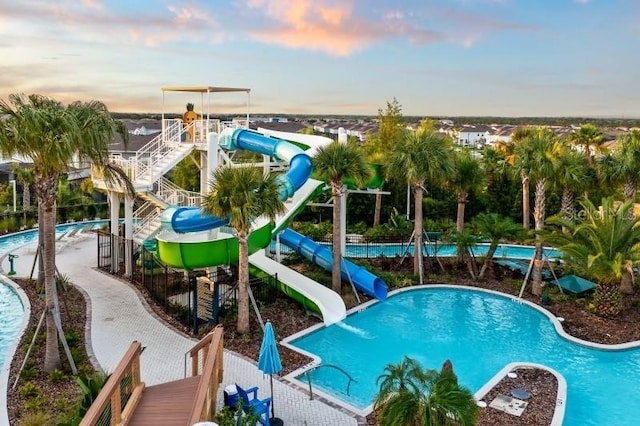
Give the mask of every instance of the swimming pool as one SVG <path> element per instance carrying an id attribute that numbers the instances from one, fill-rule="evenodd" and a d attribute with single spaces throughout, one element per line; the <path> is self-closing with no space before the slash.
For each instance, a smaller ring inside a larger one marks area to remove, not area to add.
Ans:
<path id="1" fill-rule="evenodd" d="M 13 288 L 13 284 L 8 284 L 0 281 L 0 393 L 0 424 L 9 424 L 6 399 L 8 384 L 8 378 L 11 364 L 10 360 L 14 353 L 17 343 L 18 336 L 26 328 L 29 308 L 29 302 L 20 288 Z"/>
<path id="2" fill-rule="evenodd" d="M 0 258 L 6 255 L 12 250 L 37 240 L 38 236 L 38 229 L 31 229 L 29 230 L 21 231 L 19 232 L 0 236 Z M 107 220 L 94 220 L 94 221 L 67 223 L 69 224 L 61 224 L 56 226 L 56 236 L 59 236 L 75 228 L 83 228 L 93 224 L 92 229 L 98 229 L 108 222 Z"/>
<path id="3" fill-rule="evenodd" d="M 346 393 L 348 378 L 335 368 L 317 368 L 310 374 L 313 387 L 345 402 L 359 411 L 369 409 L 378 389 L 375 382 L 387 364 L 400 362 L 405 354 L 419 361 L 426 368 L 439 369 L 445 359 L 451 359 L 460 382 L 475 392 L 508 363 L 518 361 L 539 363 L 555 369 L 566 378 L 568 387 L 565 425 L 635 425 L 640 417 L 640 397 L 636 391 L 640 379 L 640 349 L 606 350 L 588 347 L 569 341 L 558 334 L 551 319 L 528 303 L 500 295 L 473 289 L 445 286 L 430 286 L 395 293 L 383 303 L 377 303 L 349 316 L 341 323 L 319 329 L 301 337 L 287 339 L 285 343 L 320 357 L 322 364 L 337 365 L 357 381 L 350 384 L 350 393 Z M 298 379 L 304 382 L 306 376 L 302 375 Z"/>
<path id="4" fill-rule="evenodd" d="M 344 257 L 351 258 L 374 258 L 382 256 L 389 257 L 404 256 L 402 255 L 413 256 L 414 251 L 413 244 L 397 243 L 348 243 L 345 247 L 345 252 Z M 534 254 L 535 247 L 509 244 L 500 244 L 494 255 L 495 259 L 501 258 L 512 259 L 531 260 Z M 455 244 L 443 243 L 429 243 L 425 245 L 423 252 L 425 256 L 454 257 L 457 253 L 457 248 Z M 474 256 L 479 257 L 486 255 L 490 244 L 481 243 L 474 246 L 472 250 Z M 542 250 L 544 258 L 557 259 L 561 257 L 560 253 L 556 248 L 546 247 Z M 294 250 L 280 243 L 280 253 L 284 254 L 296 252 Z M 270 249 L 272 253 L 276 253 L 276 242 L 272 242 Z M 319 242 L 318 244 L 326 246 L 332 245 L 326 242 Z"/>

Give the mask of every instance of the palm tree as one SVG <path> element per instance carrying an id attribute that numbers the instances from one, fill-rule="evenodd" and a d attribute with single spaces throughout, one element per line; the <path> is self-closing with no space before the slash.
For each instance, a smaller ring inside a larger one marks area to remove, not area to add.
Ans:
<path id="1" fill-rule="evenodd" d="M 213 172 L 210 183 L 210 192 L 205 195 L 203 202 L 203 210 L 212 215 L 229 219 L 229 225 L 235 230 L 238 243 L 238 283 L 239 289 L 237 331 L 244 334 L 249 333 L 249 282 L 248 239 L 254 220 L 263 215 L 272 220 L 286 209 L 279 195 L 281 185 L 276 175 L 264 176 L 261 170 L 255 168 L 243 167 L 235 168 L 229 165 L 218 168 Z"/>
<path id="2" fill-rule="evenodd" d="M 333 206 L 333 221 L 332 254 L 333 258 L 332 279 L 332 289 L 340 295 L 342 290 L 341 271 L 342 252 L 341 247 L 342 234 L 341 229 L 341 200 L 347 191 L 343 181 L 348 178 L 354 180 L 357 185 L 362 185 L 369 175 L 369 171 L 360 152 L 357 147 L 349 143 L 345 144 L 336 141 L 317 150 L 313 160 L 314 168 L 320 178 L 330 183 Z"/>
<path id="3" fill-rule="evenodd" d="M 638 187 L 640 172 L 640 131 L 634 130 L 620 137 L 615 148 L 612 152 L 600 157 L 597 164 L 600 174 L 601 181 L 606 185 L 616 186 L 620 184 L 623 185 L 623 198 L 626 200 L 635 200 Z"/>
<path id="4" fill-rule="evenodd" d="M 540 234 L 544 228 L 546 201 L 546 189 L 548 185 L 548 179 L 553 177 L 557 168 L 557 158 L 561 148 L 553 131 L 547 128 L 539 127 L 530 136 L 522 141 L 516 148 L 516 156 L 515 165 L 520 170 L 526 170 L 527 176 L 535 181 L 534 211 L 535 233 L 535 248 L 532 293 L 538 297 L 542 292 L 542 263 L 543 248 Z"/>
<path id="5" fill-rule="evenodd" d="M 415 203 L 414 248 L 414 274 L 419 275 L 421 284 L 423 284 L 423 255 L 422 251 L 423 225 L 423 196 L 427 182 L 437 184 L 442 183 L 446 176 L 451 176 L 453 169 L 448 140 L 432 131 L 420 130 L 410 134 L 393 147 L 388 164 L 388 173 L 402 178 L 413 190 Z"/>
<path id="6" fill-rule="evenodd" d="M 568 221 L 558 217 L 550 218 L 549 223 L 558 226 L 563 226 L 569 229 L 568 234 L 555 230 L 545 235 L 545 240 L 558 246 L 566 263 L 572 265 L 586 277 L 598 282 L 594 299 L 597 312 L 608 317 L 620 313 L 621 293 L 633 293 L 632 277 L 633 269 L 640 261 L 640 217 L 633 215 L 633 204 L 630 200 L 620 204 L 609 198 L 604 198 L 601 207 L 595 206 L 589 199 L 585 199 L 580 203 L 582 208 L 577 221 Z"/>
<path id="7" fill-rule="evenodd" d="M 472 156 L 471 151 L 467 150 L 457 152 L 454 156 L 453 165 L 454 170 L 453 175 L 449 181 L 449 186 L 453 188 L 457 195 L 457 206 L 456 229 L 457 233 L 462 234 L 464 230 L 465 207 L 468 200 L 469 193 L 482 187 L 485 176 L 479 160 Z"/>
<path id="8" fill-rule="evenodd" d="M 594 152 L 602 152 L 604 139 L 603 139 L 601 130 L 594 125 L 589 123 L 580 126 L 578 130 L 573 132 L 570 136 L 570 139 L 574 146 L 579 147 L 583 152 L 585 158 L 590 166 L 593 164 Z"/>
<path id="9" fill-rule="evenodd" d="M 30 209 L 30 205 L 31 197 L 30 187 L 34 182 L 34 173 L 33 168 L 29 166 L 23 167 L 18 163 L 14 163 L 12 167 L 12 171 L 15 175 L 17 181 L 22 185 L 23 189 L 22 203 L 23 217 L 24 224 L 26 225 L 27 213 Z"/>
<path id="10" fill-rule="evenodd" d="M 119 132 L 124 128 L 116 124 L 103 103 L 95 101 L 85 103 L 79 101 L 66 106 L 50 98 L 39 95 L 22 96 L 13 94 L 9 96 L 9 101 L 0 100 L 0 114 L 7 117 L 0 123 L 0 152 L 8 156 L 21 156 L 30 158 L 33 163 L 35 193 L 39 204 L 39 220 L 42 239 L 40 243 L 44 273 L 46 312 L 46 352 L 44 362 L 44 371 L 49 372 L 60 366 L 60 356 L 58 346 L 58 331 L 55 324 L 60 319 L 56 292 L 55 267 L 55 243 L 56 201 L 59 177 L 69 171 L 73 160 L 89 161 L 102 172 L 108 184 L 125 185 L 127 192 L 134 192 L 123 171 L 109 164 L 109 145 L 115 132 Z M 121 134 L 126 144 L 128 140 L 126 132 Z"/>
<path id="11" fill-rule="evenodd" d="M 378 377 L 377 384 L 381 387 L 374 402 L 374 409 L 378 415 L 378 421 L 381 426 L 400 426 L 415 425 L 438 426 L 456 425 L 463 426 L 474 425 L 479 411 L 473 396 L 469 390 L 460 386 L 450 364 L 446 362 L 440 372 L 433 370 L 423 370 L 421 365 L 416 361 L 406 356 L 399 364 L 389 364 L 384 368 L 385 373 Z"/>
<path id="12" fill-rule="evenodd" d="M 563 218 L 570 220 L 574 215 L 574 200 L 576 193 L 580 193 L 590 186 L 591 182 L 591 169 L 584 155 L 563 144 L 557 158 L 558 162 L 555 175 L 553 177 L 554 183 L 562 190 L 561 209 L 560 213 Z"/>
<path id="13" fill-rule="evenodd" d="M 521 179 L 522 195 L 523 229 L 528 230 L 530 229 L 530 176 L 530 165 L 524 161 L 530 157 L 526 153 L 527 146 L 526 141 L 532 138 L 535 133 L 535 129 L 528 127 L 516 129 L 511 136 L 511 144 L 507 146 L 504 153 L 506 162 L 514 167 L 514 169 Z"/>
<path id="14" fill-rule="evenodd" d="M 478 237 L 467 230 L 461 233 L 456 231 L 451 235 L 452 241 L 456 244 L 457 250 L 457 260 L 460 264 L 464 263 L 466 265 L 472 279 L 474 280 L 478 277 L 477 265 L 474 250 L 478 242 Z"/>
<path id="15" fill-rule="evenodd" d="M 484 237 L 488 238 L 490 244 L 482 266 L 477 277 L 483 279 L 487 269 L 493 258 L 499 244 L 510 240 L 517 239 L 521 231 L 521 227 L 509 218 L 502 217 L 495 213 L 480 213 L 473 220 L 473 224 L 479 234 Z"/>

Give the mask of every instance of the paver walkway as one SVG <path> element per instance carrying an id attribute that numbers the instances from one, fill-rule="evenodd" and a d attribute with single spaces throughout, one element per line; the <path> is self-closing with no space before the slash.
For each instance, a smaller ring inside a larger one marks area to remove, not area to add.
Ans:
<path id="1" fill-rule="evenodd" d="M 93 352 L 100 366 L 107 371 L 113 370 L 133 340 L 138 340 L 146 348 L 141 356 L 141 378 L 148 385 L 166 382 L 184 377 L 185 354 L 196 341 L 168 327 L 154 316 L 137 292 L 126 283 L 94 269 L 97 255 L 97 244 L 94 236 L 86 236 L 62 247 L 56 255 L 56 262 L 60 272 L 69 276 L 72 282 L 86 292 L 90 300 L 90 333 Z M 274 399 L 276 417 L 283 419 L 285 425 L 300 426 L 349 426 L 358 424 L 354 417 L 317 399 L 312 400 L 305 394 L 280 381 L 274 380 Z M 259 397 L 269 396 L 269 379 L 257 369 L 257 365 L 230 351 L 224 351 L 224 378 L 218 398 L 218 407 L 222 407 L 222 390 L 226 385 L 236 383 L 247 387 L 260 386 Z M 20 257 L 16 259 L 15 268 L 19 276 L 28 274 L 33 263 L 34 251 L 32 246 L 26 246 L 16 251 Z"/>

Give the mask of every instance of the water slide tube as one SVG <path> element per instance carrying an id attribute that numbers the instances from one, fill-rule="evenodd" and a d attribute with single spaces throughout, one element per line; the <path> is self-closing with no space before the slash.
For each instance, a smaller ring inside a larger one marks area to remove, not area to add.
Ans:
<path id="1" fill-rule="evenodd" d="M 279 236 L 280 242 L 295 250 L 297 254 L 306 258 L 327 271 L 332 271 L 333 267 L 333 256 L 330 249 L 317 243 L 309 238 L 302 235 L 288 228 L 283 231 Z M 366 268 L 356 265 L 344 258 L 341 267 L 341 276 L 343 280 L 351 280 L 357 289 L 370 296 L 383 300 L 387 298 L 387 287 L 382 279 L 370 273 Z"/>

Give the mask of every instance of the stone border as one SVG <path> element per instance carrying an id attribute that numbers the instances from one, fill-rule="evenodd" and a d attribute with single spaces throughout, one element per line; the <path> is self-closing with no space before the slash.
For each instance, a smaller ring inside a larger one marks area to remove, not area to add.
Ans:
<path id="1" fill-rule="evenodd" d="M 536 304 L 524 299 L 498 291 L 462 285 L 442 284 L 427 284 L 425 285 L 415 285 L 394 290 L 389 293 L 387 298 L 406 291 L 412 291 L 422 289 L 451 289 L 489 293 L 512 301 L 519 304 L 526 304 L 529 308 L 534 309 L 547 317 L 552 323 L 558 335 L 571 343 L 590 348 L 608 351 L 619 351 L 640 348 L 640 341 L 609 345 L 591 342 L 569 335 L 563 328 L 560 320 L 549 311 Z M 285 347 L 312 358 L 311 362 L 302 367 L 295 370 L 284 377 L 286 381 L 304 389 L 309 387 L 295 377 L 297 377 L 321 364 L 323 360 L 318 356 L 294 346 L 289 342 L 325 327 L 322 322 L 287 337 L 280 342 Z M 561 415 L 559 423 L 552 423 L 552 425 L 561 425 L 565 410 L 567 386 L 564 377 L 554 370 L 548 367 L 532 363 L 521 363 L 509 363 L 506 368 L 513 364 L 525 367 L 530 365 L 550 371 L 558 378 L 558 395 L 561 395 L 560 382 L 565 383 L 561 401 L 557 400 L 553 420 L 556 421 L 556 415 Z M 360 409 L 323 392 L 314 390 L 314 394 L 320 395 L 324 400 L 329 401 L 333 405 L 337 404 L 357 416 L 368 416 L 372 411 L 373 404 Z M 373 299 L 347 311 L 347 316 L 364 311 L 374 304 L 380 303 L 380 300 Z M 481 387 L 481 391 L 492 382 L 491 381 Z M 490 385 L 492 389 L 497 382 Z M 559 408 L 558 402 L 563 407 Z M 482 395 L 486 394 L 486 390 Z"/>
<path id="2" fill-rule="evenodd" d="M 29 323 L 31 315 L 31 306 L 28 298 L 23 289 L 10 279 L 4 275 L 0 275 L 0 281 L 10 287 L 18 296 L 23 306 L 24 311 L 24 315 L 20 330 L 16 336 L 14 341 L 9 348 L 3 365 L 0 371 L 0 424 L 9 424 L 8 413 L 7 395 L 8 391 L 8 382 L 12 361 L 14 357 L 21 339 L 25 332 Z"/>
<path id="3" fill-rule="evenodd" d="M 484 385 L 474 394 L 474 398 L 478 401 L 482 400 L 502 379 L 506 377 L 509 372 L 519 369 L 539 369 L 547 371 L 553 374 L 557 380 L 557 390 L 555 410 L 551 421 L 550 426 L 562 426 L 565 414 L 566 407 L 567 387 L 567 383 L 563 375 L 551 368 L 541 364 L 526 362 L 513 362 L 508 364 L 504 367 Z"/>

